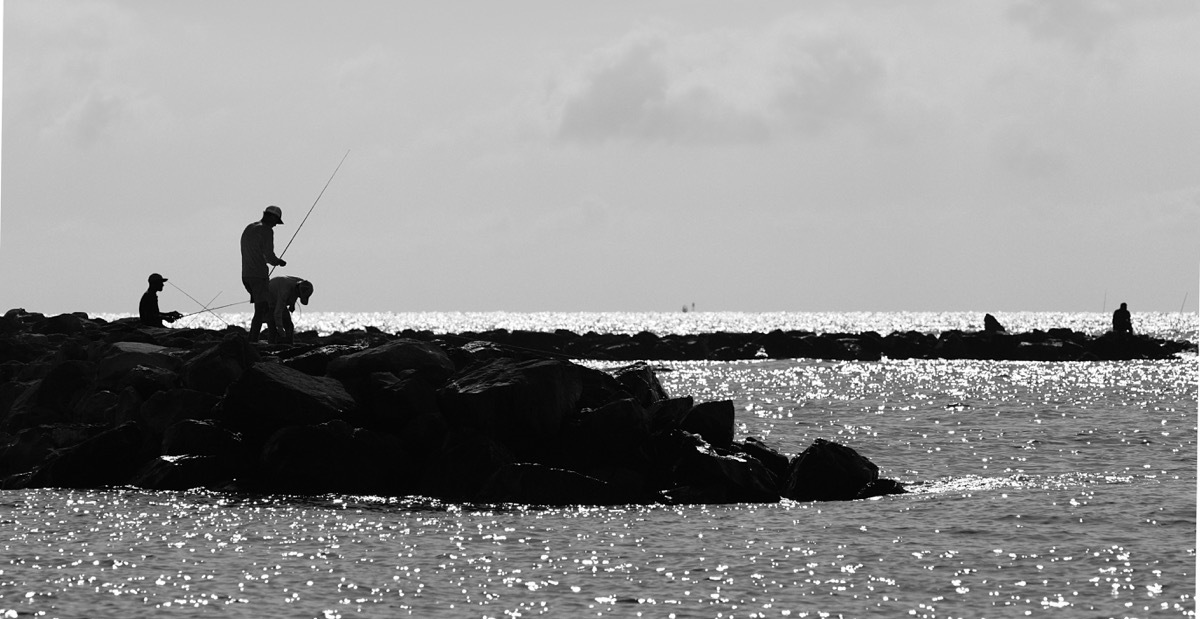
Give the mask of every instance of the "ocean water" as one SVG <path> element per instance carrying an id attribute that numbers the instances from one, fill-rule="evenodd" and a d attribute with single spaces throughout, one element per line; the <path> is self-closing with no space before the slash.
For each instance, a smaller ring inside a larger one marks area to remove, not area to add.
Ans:
<path id="1" fill-rule="evenodd" d="M 934 334 L 953 329 L 968 331 L 982 330 L 985 312 L 572 312 L 306 312 L 300 305 L 293 317 L 297 331 L 314 330 L 323 335 L 371 326 L 392 334 L 407 329 L 432 331 L 438 333 L 481 332 L 496 329 L 547 331 L 564 329 L 578 333 L 633 333 L 647 331 L 661 335 L 712 332 L 766 333 L 775 330 L 804 330 L 819 333 L 857 333 L 874 330 L 882 335 L 913 330 Z M 1068 328 L 1095 336 L 1111 329 L 1111 312 L 993 312 L 994 316 L 1012 333 L 1027 332 L 1037 329 Z M 1196 342 L 1200 337 L 1200 315 L 1180 312 L 1136 312 L 1133 321 L 1136 332 L 1166 339 Z M 247 302 L 243 312 L 201 312 L 189 315 L 173 326 L 222 329 L 229 325 L 248 327 L 252 314 Z M 134 314 L 95 314 L 107 320 L 126 317 Z"/>
<path id="2" fill-rule="evenodd" d="M 798 453 L 818 437 L 846 443 L 879 465 L 882 476 L 902 480 L 911 493 L 852 502 L 541 509 L 504 505 L 460 505 L 418 498 L 241 496 L 196 492 L 144 492 L 135 489 L 0 491 L 0 617 L 224 616 L 369 617 L 1195 617 L 1198 358 L 1190 355 L 1163 361 L 1061 363 L 918 360 L 867 362 L 777 361 L 659 363 L 659 377 L 671 394 L 735 401 L 738 437 L 757 436 L 783 452 Z"/>

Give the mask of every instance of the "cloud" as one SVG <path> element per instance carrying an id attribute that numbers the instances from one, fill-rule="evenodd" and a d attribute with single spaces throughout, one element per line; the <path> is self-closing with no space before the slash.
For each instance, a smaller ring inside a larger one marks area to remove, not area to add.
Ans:
<path id="1" fill-rule="evenodd" d="M 596 142 L 617 139 L 678 143 L 741 143 L 766 141 L 779 134 L 819 135 L 844 124 L 870 121 L 881 112 L 881 93 L 887 77 L 883 61 L 850 36 L 812 27 L 799 20 L 790 19 L 761 31 L 718 31 L 683 35 L 643 29 L 630 35 L 612 47 L 596 52 L 561 83 L 550 98 L 557 103 L 557 137 L 565 141 Z"/>

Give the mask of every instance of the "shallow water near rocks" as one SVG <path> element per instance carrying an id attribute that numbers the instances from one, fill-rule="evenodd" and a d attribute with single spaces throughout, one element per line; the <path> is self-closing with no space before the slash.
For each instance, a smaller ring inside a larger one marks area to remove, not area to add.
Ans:
<path id="1" fill-rule="evenodd" d="M 781 451 L 797 453 L 819 437 L 847 444 L 880 465 L 881 475 L 906 483 L 911 493 L 846 503 L 546 509 L 511 506 L 448 505 L 420 498 L 236 496 L 207 493 L 149 493 L 133 489 L 0 491 L 0 617 L 123 617 L 153 613 L 179 616 L 654 617 L 1051 617 L 1194 617 L 1196 513 L 1196 356 L 1165 361 L 1064 363 L 917 360 L 870 362 L 770 361 L 657 363 L 660 378 L 671 394 L 735 401 L 737 437 L 757 436 Z"/>

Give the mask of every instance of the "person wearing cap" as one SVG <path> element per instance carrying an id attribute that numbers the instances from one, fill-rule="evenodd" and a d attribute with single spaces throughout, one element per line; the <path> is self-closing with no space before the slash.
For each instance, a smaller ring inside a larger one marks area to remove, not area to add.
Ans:
<path id="1" fill-rule="evenodd" d="M 261 220 L 253 222 L 244 229 L 241 237 L 242 281 L 254 304 L 254 313 L 251 324 L 249 335 L 251 341 L 257 341 L 264 323 L 272 331 L 274 326 L 270 313 L 268 283 L 269 271 L 267 265 L 286 266 L 286 262 L 275 255 L 273 240 L 273 227 L 282 224 L 282 213 L 280 207 L 272 205 L 265 208 Z"/>
<path id="2" fill-rule="evenodd" d="M 274 344 L 278 338 L 278 329 L 282 329 L 283 343 L 290 344 L 294 342 L 294 325 L 290 314 L 295 311 L 295 301 L 299 300 L 303 305 L 307 305 L 313 292 L 313 283 L 298 277 L 290 276 L 277 276 L 270 279 L 268 286 L 271 309 L 274 326 L 268 330 L 268 339 Z"/>
<path id="3" fill-rule="evenodd" d="M 152 273 L 148 278 L 149 285 L 147 291 L 142 295 L 139 306 L 140 323 L 145 326 L 164 327 L 163 321 L 174 322 L 183 316 L 178 311 L 160 312 L 159 307 L 157 293 L 164 289 L 163 284 L 169 280 L 157 273 Z"/>

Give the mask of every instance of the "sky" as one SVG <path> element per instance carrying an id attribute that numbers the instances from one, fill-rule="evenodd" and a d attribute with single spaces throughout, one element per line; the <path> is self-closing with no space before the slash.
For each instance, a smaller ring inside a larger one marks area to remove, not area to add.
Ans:
<path id="1" fill-rule="evenodd" d="M 1136 311 L 1197 311 L 1200 292 L 1200 4 L 1189 0 L 938 0 L 829 2 L 668 0 L 447 2 L 294 0 L 6 0 L 3 5 L 3 87 L 0 174 L 0 311 L 134 313 L 151 271 L 170 278 L 160 305 L 184 312 L 249 300 L 240 280 L 239 234 L 271 204 L 284 210 L 274 241 L 288 264 L 274 272 L 314 282 L 310 311 L 678 311 L 685 305 L 708 311 L 1112 311 L 1122 300 Z"/>

